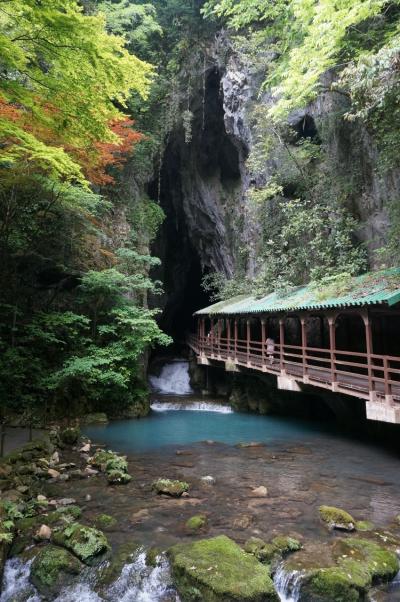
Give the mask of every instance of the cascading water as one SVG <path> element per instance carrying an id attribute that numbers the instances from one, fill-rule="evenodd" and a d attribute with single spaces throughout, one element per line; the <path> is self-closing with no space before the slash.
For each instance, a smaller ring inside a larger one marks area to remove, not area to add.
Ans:
<path id="1" fill-rule="evenodd" d="M 274 582 L 275 588 L 280 598 L 280 602 L 298 602 L 300 595 L 301 581 L 304 574 L 300 571 L 290 571 L 286 570 L 282 562 L 277 569 L 274 576 Z"/>
<path id="2" fill-rule="evenodd" d="M 150 602 L 180 602 L 180 598 L 173 588 L 170 573 L 169 564 L 164 556 L 158 556 L 156 567 L 148 567 L 146 563 L 146 553 L 141 551 L 132 562 L 125 565 L 119 578 L 104 592 L 97 593 L 93 584 L 96 575 L 89 572 L 83 576 L 80 582 L 72 586 L 64 588 L 53 602 L 106 602 Z M 29 602 L 40 602 L 42 599 L 30 582 L 29 578 L 32 561 L 24 562 L 16 557 L 6 562 L 3 584 L 3 590 L 0 598 L 0 602 L 14 602 L 18 600 Z"/>
<path id="3" fill-rule="evenodd" d="M 153 390 L 164 395 L 188 395 L 194 393 L 190 385 L 189 366 L 188 361 L 177 359 L 167 363 L 162 368 L 159 376 L 150 375 L 149 380 Z"/>

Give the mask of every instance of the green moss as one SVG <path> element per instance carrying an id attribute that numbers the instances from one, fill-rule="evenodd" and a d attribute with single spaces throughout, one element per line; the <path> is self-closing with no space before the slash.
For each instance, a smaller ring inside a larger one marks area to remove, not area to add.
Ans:
<path id="1" fill-rule="evenodd" d="M 110 451 L 101 450 L 97 450 L 91 459 L 90 462 L 91 465 L 104 471 L 108 461 L 112 460 L 115 456 L 114 452 Z"/>
<path id="2" fill-rule="evenodd" d="M 110 484 L 125 484 L 129 483 L 132 479 L 131 475 L 119 470 L 109 470 L 107 473 L 107 479 Z"/>
<path id="3" fill-rule="evenodd" d="M 288 536 L 278 536 L 273 538 L 271 542 L 272 544 L 280 553 L 283 556 L 296 551 L 300 550 L 302 546 L 300 542 L 296 539 Z"/>
<path id="4" fill-rule="evenodd" d="M 268 568 L 259 563 L 255 558 L 243 552 L 239 546 L 226 536 L 219 536 L 214 538 L 202 540 L 188 544 L 179 544 L 173 547 L 168 551 L 171 561 L 173 579 L 179 592 L 184 600 L 201 600 L 205 602 L 232 602 L 236 601 L 247 602 L 274 602 L 279 600 L 270 577 Z"/>
<path id="5" fill-rule="evenodd" d="M 58 593 L 61 586 L 70 581 L 70 577 L 80 573 L 82 566 L 78 559 L 71 554 L 66 550 L 52 545 L 48 545 L 40 549 L 32 564 L 30 578 L 32 582 L 42 594 L 46 595 Z"/>
<path id="6" fill-rule="evenodd" d="M 53 533 L 53 539 L 55 543 L 64 547 L 75 554 L 81 560 L 87 564 L 92 564 L 97 561 L 102 559 L 110 550 L 110 546 L 107 539 L 103 533 L 97 529 L 90 527 L 84 526 L 78 523 L 74 523 L 60 530 Z"/>
<path id="7" fill-rule="evenodd" d="M 365 520 L 363 521 L 357 521 L 355 525 L 356 530 L 365 532 L 374 530 L 375 529 L 375 525 L 370 521 Z"/>
<path id="8" fill-rule="evenodd" d="M 189 490 L 189 484 L 185 482 L 176 480 L 164 479 L 159 479 L 152 483 L 152 489 L 156 491 L 159 494 L 166 494 L 174 497 L 178 497 Z"/>
<path id="9" fill-rule="evenodd" d="M 106 564 L 102 564 L 100 568 L 99 581 L 99 589 L 107 588 L 111 583 L 115 582 L 121 574 L 123 568 L 127 563 L 132 561 L 133 557 L 137 554 L 139 547 L 137 543 L 131 542 L 130 543 L 121 545 L 114 553 L 110 561 Z"/>
<path id="10" fill-rule="evenodd" d="M 156 567 L 158 563 L 158 558 L 161 552 L 159 548 L 153 547 L 147 551 L 146 556 L 146 562 L 147 566 L 154 567 Z"/>
<path id="11" fill-rule="evenodd" d="M 354 530 L 355 521 L 351 515 L 347 512 L 341 509 L 335 507 L 327 506 L 319 506 L 319 513 L 321 520 L 327 524 L 332 528 L 335 528 L 347 530 Z"/>
<path id="12" fill-rule="evenodd" d="M 205 527 L 207 523 L 207 519 L 205 515 L 199 514 L 201 515 L 195 515 L 190 518 L 186 521 L 186 527 L 189 531 L 196 532 Z"/>
<path id="13" fill-rule="evenodd" d="M 349 562 L 348 557 L 350 556 L 353 561 L 357 561 L 369 575 L 372 582 L 387 581 L 393 579 L 399 570 L 399 560 L 395 553 L 380 546 L 376 543 L 370 540 L 355 538 L 350 538 L 342 541 L 338 544 L 341 554 L 338 558 L 338 563 L 345 568 Z"/>
<path id="14" fill-rule="evenodd" d="M 102 412 L 99 412 L 95 413 L 87 414 L 80 419 L 81 424 L 89 425 L 90 424 L 106 424 L 109 422 L 108 418 L 106 414 Z"/>
<path id="15" fill-rule="evenodd" d="M 72 504 L 67 506 L 58 508 L 56 512 L 59 516 L 70 517 L 76 520 L 80 518 L 82 514 L 82 511 L 80 507 L 76 505 Z"/>
<path id="16" fill-rule="evenodd" d="M 302 599 L 314 602 L 356 602 L 362 598 L 356 585 L 352 580 L 351 575 L 346 574 L 345 570 L 335 567 L 317 570 L 307 581 L 301 590 Z"/>
<path id="17" fill-rule="evenodd" d="M 60 432 L 60 434 L 59 434 L 61 442 L 67 445 L 72 445 L 76 444 L 80 435 L 80 429 L 76 427 L 69 427 Z"/>
<path id="18" fill-rule="evenodd" d="M 105 514 L 100 514 L 102 515 L 97 516 L 95 520 L 95 522 L 96 526 L 102 529 L 110 529 L 114 527 L 117 523 L 117 520 L 113 517 L 109 515 Z"/>

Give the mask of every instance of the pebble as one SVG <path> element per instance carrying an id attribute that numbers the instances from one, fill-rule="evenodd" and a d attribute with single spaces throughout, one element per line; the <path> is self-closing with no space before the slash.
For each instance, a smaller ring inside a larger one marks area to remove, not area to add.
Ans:
<path id="1" fill-rule="evenodd" d="M 47 525 L 44 524 L 43 523 L 36 534 L 37 539 L 45 540 L 49 540 L 51 539 L 52 531 Z"/>
<path id="2" fill-rule="evenodd" d="M 61 473 L 57 470 L 50 468 L 49 468 L 47 472 L 47 473 L 51 478 L 56 479 L 60 477 L 61 475 Z"/>
<path id="3" fill-rule="evenodd" d="M 58 464 L 60 460 L 59 455 L 57 451 L 55 451 L 51 457 L 51 460 L 53 464 Z"/>
<path id="4" fill-rule="evenodd" d="M 215 479 L 214 477 L 210 475 L 206 475 L 206 476 L 201 477 L 201 481 L 205 483 L 210 485 L 214 485 L 215 483 Z"/>
<path id="5" fill-rule="evenodd" d="M 99 472 L 99 471 L 95 469 L 88 466 L 87 466 L 84 471 L 85 474 L 89 476 L 97 475 Z"/>
<path id="6" fill-rule="evenodd" d="M 87 502 L 91 501 L 92 498 L 90 494 L 86 494 L 85 499 L 86 503 Z"/>
<path id="7" fill-rule="evenodd" d="M 89 453 L 91 448 L 91 446 L 89 442 L 81 447 L 79 451 L 82 453 Z"/>
<path id="8" fill-rule="evenodd" d="M 44 495 L 41 494 L 37 495 L 37 501 L 39 502 L 43 502 L 47 501 L 47 497 Z"/>
<path id="9" fill-rule="evenodd" d="M 73 498 L 62 498 L 58 500 L 55 500 L 55 505 L 64 506 L 75 504 L 76 504 L 76 500 Z M 52 503 L 51 501 L 50 503 Z"/>
<path id="10" fill-rule="evenodd" d="M 260 486 L 253 489 L 252 490 L 252 496 L 257 497 L 265 497 L 268 495 L 268 491 L 266 487 L 264 486 Z"/>

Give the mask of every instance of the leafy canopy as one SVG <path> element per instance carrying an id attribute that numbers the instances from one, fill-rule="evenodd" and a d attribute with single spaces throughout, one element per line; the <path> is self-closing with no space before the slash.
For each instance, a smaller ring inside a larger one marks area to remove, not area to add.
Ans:
<path id="1" fill-rule="evenodd" d="M 106 32 L 104 15 L 86 16 L 76 0 L 47 0 L 44 4 L 33 0 L 7 0 L 0 3 L 0 134 L 2 141 L 0 164 L 4 167 L 16 166 L 26 170 L 33 164 L 33 170 L 41 169 L 51 178 L 85 182 L 84 172 L 95 166 L 103 150 L 99 145 L 113 143 L 117 146 L 123 141 L 125 132 L 116 126 L 126 118 L 117 107 L 124 108 L 132 90 L 145 98 L 151 78 L 152 67 L 127 51 L 124 38 Z"/>

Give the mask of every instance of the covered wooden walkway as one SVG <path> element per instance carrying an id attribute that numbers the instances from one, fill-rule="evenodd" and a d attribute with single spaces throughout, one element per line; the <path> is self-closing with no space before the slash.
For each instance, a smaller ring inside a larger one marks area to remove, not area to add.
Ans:
<path id="1" fill-rule="evenodd" d="M 261 298 L 242 296 L 197 311 L 197 333 L 189 336 L 188 343 L 198 357 L 199 364 L 223 364 L 226 370 L 239 371 L 244 368 L 276 375 L 279 388 L 300 391 L 302 383 L 365 399 L 367 418 L 400 424 L 400 270 L 394 269 L 365 275 L 351 280 L 343 294 L 325 298 L 323 292 L 316 292 L 308 287 L 297 288 L 284 295 L 273 293 Z"/>

